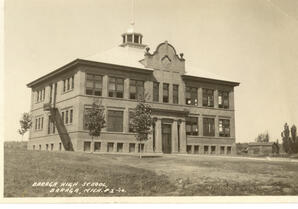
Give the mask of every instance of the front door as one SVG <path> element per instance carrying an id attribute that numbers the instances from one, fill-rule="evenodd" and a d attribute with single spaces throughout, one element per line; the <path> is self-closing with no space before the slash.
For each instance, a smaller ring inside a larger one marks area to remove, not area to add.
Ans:
<path id="1" fill-rule="evenodd" d="M 162 152 L 165 153 L 171 153 L 171 125 L 169 124 L 162 124 Z"/>

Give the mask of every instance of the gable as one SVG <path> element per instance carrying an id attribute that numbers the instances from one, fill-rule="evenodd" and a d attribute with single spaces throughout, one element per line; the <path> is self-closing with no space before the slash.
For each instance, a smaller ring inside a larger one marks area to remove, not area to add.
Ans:
<path id="1" fill-rule="evenodd" d="M 177 55 L 175 48 L 166 41 L 165 42 L 158 45 L 156 49 L 152 55 L 149 51 L 151 50 L 148 48 L 146 50 L 145 57 L 143 61 L 142 62 L 145 66 L 147 68 L 151 68 L 166 71 L 177 72 L 183 74 L 185 73 L 185 61 L 183 57 L 183 54 Z"/>

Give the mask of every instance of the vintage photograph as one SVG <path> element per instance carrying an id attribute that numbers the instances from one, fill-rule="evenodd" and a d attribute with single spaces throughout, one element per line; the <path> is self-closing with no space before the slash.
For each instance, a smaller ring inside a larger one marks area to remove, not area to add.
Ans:
<path id="1" fill-rule="evenodd" d="M 4 198 L 59 197 L 205 197 L 267 196 L 298 197 L 298 84 L 298 0 L 129 0 L 4 0 L 4 105 L 3 168 L 4 175 L 3 190 Z"/>

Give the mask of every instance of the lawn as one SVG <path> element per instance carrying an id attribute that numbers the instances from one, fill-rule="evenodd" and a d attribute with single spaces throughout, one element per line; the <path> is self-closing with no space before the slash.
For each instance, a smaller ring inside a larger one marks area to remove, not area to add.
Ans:
<path id="1" fill-rule="evenodd" d="M 97 154 L 65 152 L 27 151 L 25 143 L 7 142 L 4 151 L 4 197 L 40 197 L 63 196 L 180 196 L 240 195 L 298 195 L 298 163 L 288 162 L 280 162 L 258 161 L 240 159 L 202 156 L 188 156 L 166 155 L 160 157 L 139 159 L 138 156 L 110 154 Z M 48 186 L 37 182 L 54 182 Z M 72 183 L 74 185 L 60 185 L 64 182 Z M 94 182 L 93 184 L 85 185 L 83 184 Z"/>

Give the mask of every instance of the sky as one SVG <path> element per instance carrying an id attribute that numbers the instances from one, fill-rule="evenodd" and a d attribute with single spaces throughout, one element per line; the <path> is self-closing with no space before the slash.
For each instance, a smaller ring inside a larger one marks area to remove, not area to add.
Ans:
<path id="1" fill-rule="evenodd" d="M 107 50 L 121 43 L 121 34 L 127 30 L 133 15 L 135 20 L 135 29 L 143 34 L 143 43 L 149 45 L 152 51 L 160 43 L 166 40 L 174 46 L 178 53 L 184 53 L 184 57 L 190 64 L 215 74 L 221 75 L 241 83 L 235 90 L 236 142 L 246 142 L 253 141 L 259 133 L 268 132 L 272 140 L 280 139 L 280 134 L 285 122 L 298 125 L 298 82 L 298 1 L 294 0 L 145 0 L 135 0 L 134 16 L 132 13 L 132 0 L 6 0 L 4 6 L 4 122 L 4 140 L 22 140 L 17 131 L 22 113 L 30 111 L 30 104 L 31 92 L 26 84 L 56 69 L 77 58 L 81 58 Z"/>

